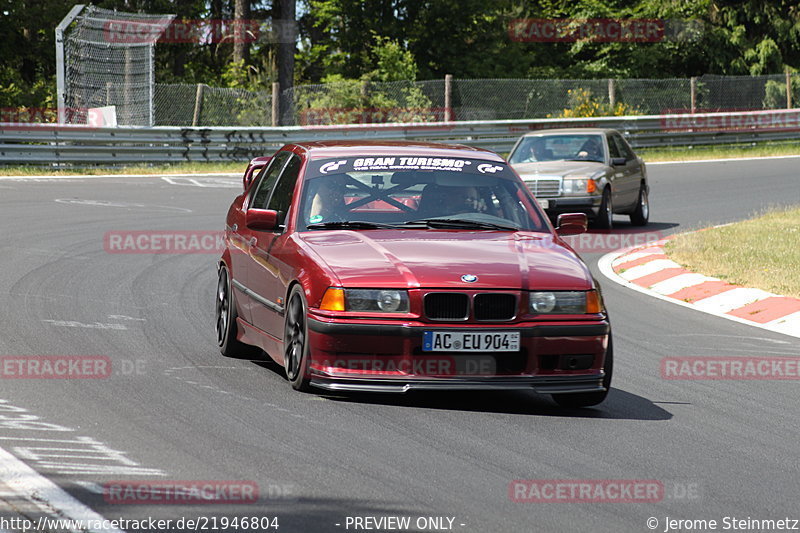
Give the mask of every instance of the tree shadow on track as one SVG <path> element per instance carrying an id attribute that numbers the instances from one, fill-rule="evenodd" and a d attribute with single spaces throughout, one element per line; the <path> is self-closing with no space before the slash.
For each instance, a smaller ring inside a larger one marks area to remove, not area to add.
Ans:
<path id="1" fill-rule="evenodd" d="M 81 489 L 71 489 L 75 496 L 105 517 L 127 520 L 128 533 L 155 533 L 148 521 L 171 520 L 169 528 L 161 530 L 180 533 L 208 530 L 215 531 L 246 531 L 261 532 L 274 531 L 291 533 L 310 532 L 320 533 L 345 531 L 346 516 L 415 516 L 429 515 L 433 510 L 426 506 L 414 506 L 397 502 L 393 503 L 352 498 L 326 498 L 302 496 L 292 500 L 273 499 L 263 496 L 254 502 L 243 504 L 205 502 L 201 504 L 190 505 L 173 502 L 169 505 L 142 501 L 135 505 L 115 505 L 105 502 L 100 496 Z M 268 526 L 276 516 L 278 528 Z"/>

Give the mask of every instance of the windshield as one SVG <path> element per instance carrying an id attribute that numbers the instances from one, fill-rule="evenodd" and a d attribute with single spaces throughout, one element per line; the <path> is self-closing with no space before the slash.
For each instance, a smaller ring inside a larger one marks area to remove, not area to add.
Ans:
<path id="1" fill-rule="evenodd" d="M 548 161 L 569 160 L 604 162 L 605 158 L 602 139 L 602 135 L 592 134 L 570 134 L 568 135 L 542 135 L 526 137 L 519 143 L 508 160 L 511 164 Z"/>
<path id="2" fill-rule="evenodd" d="M 474 160 L 388 156 L 368 158 L 333 159 L 310 162 L 303 187 L 298 225 L 299 231 L 336 228 L 367 229 L 391 227 L 420 227 L 542 231 L 549 231 L 540 212 L 532 203 L 530 195 L 522 183 L 505 164 Z"/>

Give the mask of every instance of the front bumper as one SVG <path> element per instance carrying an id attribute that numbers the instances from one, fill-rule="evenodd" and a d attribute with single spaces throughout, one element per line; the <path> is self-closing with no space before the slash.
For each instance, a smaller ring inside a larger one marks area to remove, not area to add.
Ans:
<path id="1" fill-rule="evenodd" d="M 567 213 L 585 213 L 590 218 L 597 218 L 602 200 L 602 196 L 589 196 L 585 197 L 567 197 L 541 198 L 541 200 L 549 200 L 549 207 L 545 209 L 548 215 L 553 218 L 560 214 Z"/>
<path id="2" fill-rule="evenodd" d="M 605 374 L 603 366 L 610 328 L 607 321 L 543 323 L 444 325 L 416 323 L 365 323 L 357 320 L 329 321 L 309 317 L 309 378 L 312 386 L 331 391 L 391 392 L 402 393 L 412 390 L 531 390 L 548 394 L 603 391 Z M 422 352 L 423 331 L 520 331 L 520 350 L 513 352 L 467 353 L 453 352 Z"/>

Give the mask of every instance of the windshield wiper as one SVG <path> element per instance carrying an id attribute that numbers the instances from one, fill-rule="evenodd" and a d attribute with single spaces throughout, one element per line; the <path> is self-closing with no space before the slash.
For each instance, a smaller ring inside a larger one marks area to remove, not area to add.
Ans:
<path id="1" fill-rule="evenodd" d="M 404 225 L 417 225 L 424 224 L 431 228 L 454 228 L 477 229 L 516 231 L 520 230 L 519 226 L 505 225 L 489 222 L 470 220 L 472 219 L 446 218 L 430 218 L 406 222 Z"/>
<path id="2" fill-rule="evenodd" d="M 330 221 L 328 222 L 309 224 L 305 227 L 310 230 L 323 229 L 383 229 L 396 228 L 396 225 L 371 222 L 365 221 Z"/>

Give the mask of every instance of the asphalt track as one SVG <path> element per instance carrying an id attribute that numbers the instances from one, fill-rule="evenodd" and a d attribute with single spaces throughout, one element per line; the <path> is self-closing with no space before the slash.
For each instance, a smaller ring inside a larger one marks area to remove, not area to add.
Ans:
<path id="1" fill-rule="evenodd" d="M 669 519 L 717 519 L 728 517 L 759 519 L 800 518 L 800 430 L 797 423 L 798 381 L 670 381 L 660 377 L 660 359 L 678 356 L 800 356 L 799 340 L 674 306 L 604 280 L 595 267 L 602 252 L 583 255 L 602 283 L 614 330 L 616 360 L 613 389 L 605 403 L 594 409 L 563 410 L 547 397 L 524 393 L 317 396 L 293 392 L 278 368 L 264 362 L 223 358 L 217 350 L 212 323 L 216 254 L 114 254 L 103 249 L 105 232 L 137 230 L 220 230 L 238 179 L 167 180 L 156 178 L 0 180 L 0 356 L 71 355 L 109 356 L 115 372 L 106 379 L 0 379 L 0 403 L 53 426 L 30 427 L 0 419 L 0 445 L 105 518 L 170 518 L 278 516 L 281 532 L 347 531 L 347 516 L 451 517 L 454 531 L 648 531 L 647 518 L 657 518 L 661 532 Z M 652 217 L 648 231 L 665 234 L 742 219 L 771 206 L 800 204 L 797 159 L 650 166 Z M 261 487 L 259 501 L 249 504 L 166 505 L 149 502 L 126 506 L 103 500 L 99 488 L 113 480 L 249 480 Z M 662 501 L 625 503 L 516 503 L 509 498 L 509 483 L 515 480 L 656 480 L 664 486 Z"/>

